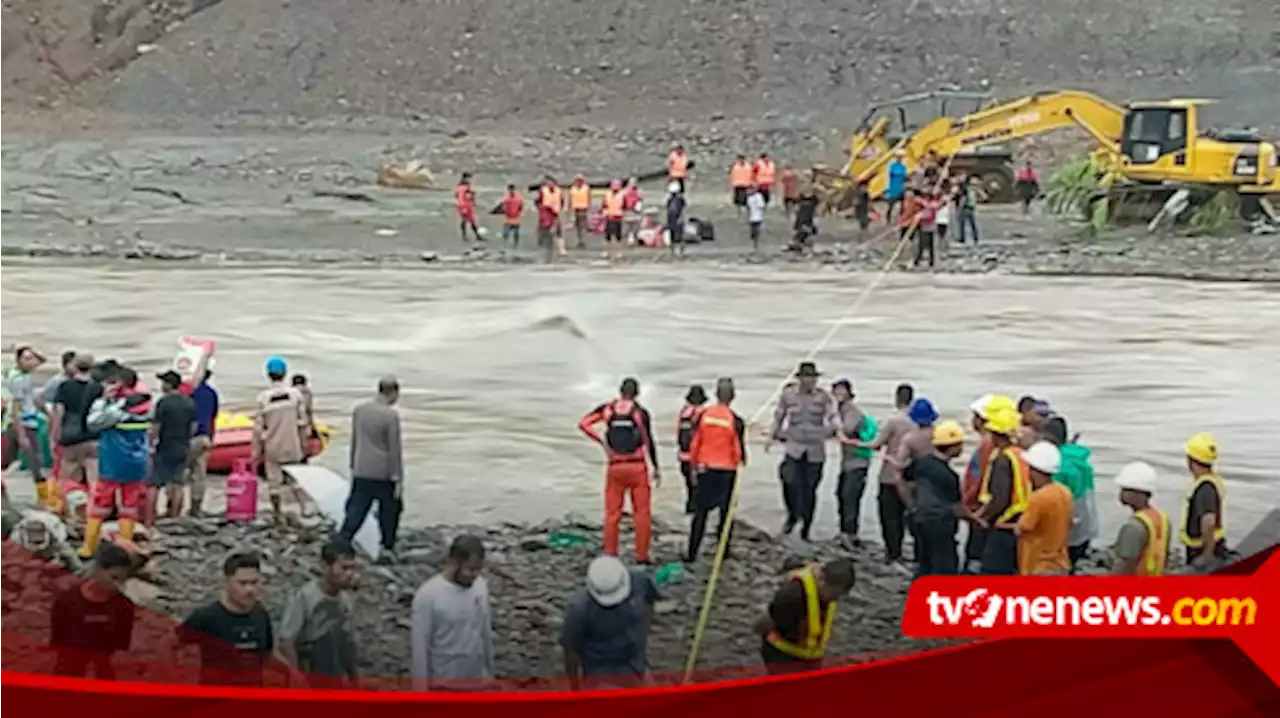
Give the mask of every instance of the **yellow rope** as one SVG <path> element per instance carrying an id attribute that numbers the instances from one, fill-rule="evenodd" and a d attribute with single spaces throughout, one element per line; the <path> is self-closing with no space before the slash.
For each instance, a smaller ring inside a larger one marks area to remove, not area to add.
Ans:
<path id="1" fill-rule="evenodd" d="M 736 512 L 741 472 L 735 472 L 729 504 L 722 524 L 725 528 L 720 535 L 708 582 L 685 667 L 684 679 L 686 683 L 692 681 L 697 662 L 699 649 L 706 627 L 718 580 L 727 550 L 728 541 Z M 861 307 L 889 273 L 914 231 L 918 222 L 918 216 L 913 220 L 884 265 L 840 318 L 801 361 L 811 361 L 829 344 L 839 330 Z M 747 423 L 747 428 L 756 425 L 786 387 L 791 378 L 788 374 L 751 416 Z M 949 157 L 940 170 L 937 188 L 948 175 L 951 162 Z M 892 232 L 891 228 L 871 241 L 883 238 Z"/>

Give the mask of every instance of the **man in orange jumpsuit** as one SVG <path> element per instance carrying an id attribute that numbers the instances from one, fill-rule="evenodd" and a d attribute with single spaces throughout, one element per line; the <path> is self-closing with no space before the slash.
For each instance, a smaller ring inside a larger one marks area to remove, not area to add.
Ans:
<path id="1" fill-rule="evenodd" d="M 603 446 L 607 460 L 603 538 L 605 555 L 618 556 L 619 529 L 625 498 L 629 494 L 634 515 L 637 562 L 650 563 L 651 520 L 650 491 L 648 464 L 653 464 L 653 487 L 659 487 L 661 479 L 655 444 L 653 440 L 651 414 L 637 402 L 639 387 L 637 379 L 625 378 L 621 385 L 618 399 L 600 405 L 580 419 L 579 428 L 588 438 Z M 604 434 L 597 433 L 596 426 L 605 424 Z"/>
<path id="2" fill-rule="evenodd" d="M 460 221 L 459 226 L 462 239 L 465 243 L 467 239 L 467 228 L 471 229 L 477 241 L 484 241 L 477 226 L 476 219 L 476 197 L 471 182 L 471 173 L 464 173 L 454 192 L 455 205 Z"/>

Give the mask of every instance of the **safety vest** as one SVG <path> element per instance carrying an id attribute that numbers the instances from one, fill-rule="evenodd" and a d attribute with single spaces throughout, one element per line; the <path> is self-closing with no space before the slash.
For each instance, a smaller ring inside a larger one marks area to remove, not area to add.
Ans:
<path id="1" fill-rule="evenodd" d="M 766 639 L 771 646 L 788 655 L 802 660 L 817 661 L 822 659 L 831 636 L 835 614 L 835 601 L 828 604 L 825 613 L 821 610 L 818 587 L 813 565 L 789 575 L 790 580 L 798 580 L 802 584 L 806 600 L 805 633 L 798 645 L 785 640 L 777 631 L 771 632 Z"/>
<path id="2" fill-rule="evenodd" d="M 1134 513 L 1134 518 L 1145 526 L 1147 533 L 1147 541 L 1135 571 L 1135 575 L 1144 576 L 1159 576 L 1164 575 L 1167 559 L 1170 524 L 1167 515 L 1152 506 Z"/>
<path id="3" fill-rule="evenodd" d="M 590 186 L 585 184 L 579 185 L 574 184 L 569 188 L 570 208 L 576 211 L 585 211 L 590 209 L 590 196 L 591 190 Z"/>
<path id="4" fill-rule="evenodd" d="M 965 477 L 963 497 L 966 505 L 972 508 L 976 508 L 982 503 L 978 500 L 983 484 L 983 478 L 986 474 L 994 453 L 994 448 L 989 436 L 984 436 L 971 458 Z"/>
<path id="5" fill-rule="evenodd" d="M 686 404 L 679 413 L 677 423 L 677 434 L 678 460 L 683 462 L 690 461 L 690 450 L 699 419 L 699 415 L 703 410 L 702 405 Z"/>
<path id="6" fill-rule="evenodd" d="M 731 186 L 735 188 L 744 188 L 750 186 L 753 180 L 753 169 L 751 165 L 745 163 L 735 163 L 731 169 L 730 176 Z"/>
<path id="7" fill-rule="evenodd" d="M 521 215 L 523 211 L 523 198 L 517 194 L 512 194 L 505 197 L 503 203 L 503 212 L 507 225 L 518 226 L 521 222 Z"/>
<path id="8" fill-rule="evenodd" d="M 562 205 L 562 194 L 559 186 L 549 185 L 544 185 L 541 190 L 540 203 L 543 206 L 551 209 L 558 213 Z"/>
<path id="9" fill-rule="evenodd" d="M 610 219 L 621 219 L 624 215 L 624 195 L 622 191 L 609 190 L 604 199 L 604 212 L 606 217 Z"/>
<path id="10" fill-rule="evenodd" d="M 667 163 L 668 167 L 668 174 L 671 179 L 682 179 L 687 176 L 688 166 L 688 159 L 685 154 L 673 151 L 669 155 Z"/>
<path id="11" fill-rule="evenodd" d="M 757 163 L 755 171 L 755 179 L 757 183 L 763 186 L 772 186 L 776 179 L 776 164 L 771 160 L 762 160 Z"/>
<path id="12" fill-rule="evenodd" d="M 1207 483 L 1212 484 L 1218 495 L 1219 500 L 1218 525 L 1214 533 L 1216 540 L 1221 542 L 1225 536 L 1225 485 L 1220 477 L 1212 473 L 1206 473 L 1197 477 L 1185 497 L 1181 536 L 1181 540 L 1184 545 L 1193 548 L 1201 548 L 1203 544 L 1203 537 L 1199 536 L 1200 528 L 1198 524 L 1193 526 L 1192 506 L 1193 498 L 1196 492 L 1202 485 Z M 1191 535 L 1192 531 L 1196 532 L 1196 536 Z"/>
<path id="13" fill-rule="evenodd" d="M 698 427 L 693 438 L 691 450 L 691 459 L 695 465 L 717 470 L 737 470 L 742 462 L 741 440 L 737 426 L 737 417 L 728 406 L 717 404 L 703 411 L 698 421 Z"/>
<path id="14" fill-rule="evenodd" d="M 1021 453 L 1016 447 L 1008 447 L 1000 451 L 993 451 L 983 475 L 978 501 L 985 506 L 993 500 L 989 487 L 991 471 L 997 457 L 1002 454 L 1008 458 L 1011 464 L 1013 476 L 1011 489 L 1010 504 L 1006 510 L 997 517 L 997 523 L 1005 523 L 1025 511 L 1031 489 L 1028 470 Z"/>

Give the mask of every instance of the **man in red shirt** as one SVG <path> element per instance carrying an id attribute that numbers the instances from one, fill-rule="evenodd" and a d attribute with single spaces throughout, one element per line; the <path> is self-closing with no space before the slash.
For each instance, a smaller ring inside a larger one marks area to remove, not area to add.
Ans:
<path id="1" fill-rule="evenodd" d="M 797 171 L 789 164 L 784 167 L 780 177 L 785 214 L 790 218 L 798 202 L 798 185 L 799 179 Z"/>
<path id="2" fill-rule="evenodd" d="M 549 263 L 553 261 L 557 253 L 557 248 L 555 235 L 559 220 L 559 214 L 553 206 L 544 202 L 539 202 L 537 207 L 538 213 L 538 226 L 537 237 L 538 245 L 544 248 L 546 255 L 546 261 Z"/>
<path id="3" fill-rule="evenodd" d="M 484 241 L 476 224 L 476 197 L 471 184 L 471 173 L 464 173 L 454 192 L 455 205 L 460 219 L 460 231 L 463 242 L 467 242 L 467 228 L 470 227 L 477 241 Z"/>
<path id="4" fill-rule="evenodd" d="M 507 186 L 507 192 L 503 199 L 502 208 L 504 217 L 503 242 L 510 241 L 512 248 L 518 247 L 523 207 L 523 199 L 517 190 L 516 186 L 512 184 Z"/>

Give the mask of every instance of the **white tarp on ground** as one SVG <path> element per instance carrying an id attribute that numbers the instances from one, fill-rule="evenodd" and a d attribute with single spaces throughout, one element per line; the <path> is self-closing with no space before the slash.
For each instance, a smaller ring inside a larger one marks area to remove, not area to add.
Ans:
<path id="1" fill-rule="evenodd" d="M 350 489 L 350 483 L 340 475 L 325 467 L 302 464 L 286 465 L 283 468 L 313 500 L 322 514 L 340 527 L 345 517 L 345 505 Z M 373 560 L 377 560 L 380 548 L 379 531 L 371 513 L 365 519 L 353 538 L 353 543 L 357 549 Z"/>

